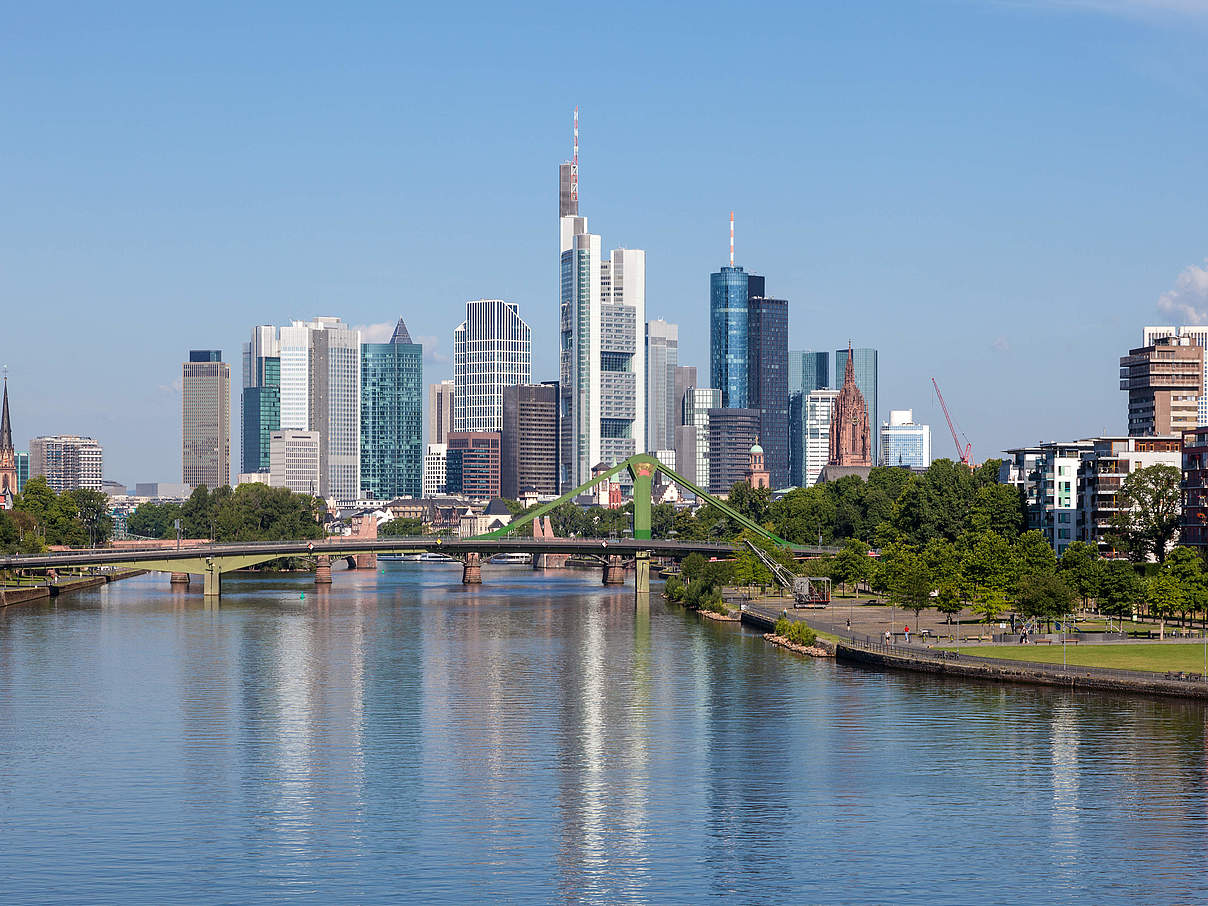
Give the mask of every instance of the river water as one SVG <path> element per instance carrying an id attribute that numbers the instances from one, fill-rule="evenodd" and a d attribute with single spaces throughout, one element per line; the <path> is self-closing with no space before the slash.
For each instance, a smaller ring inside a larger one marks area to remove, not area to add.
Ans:
<path id="1" fill-rule="evenodd" d="M 337 573 L 331 590 L 317 590 L 306 576 L 228 577 L 218 611 L 152 575 L 0 613 L 0 901 L 6 903 L 497 902 L 1163 902 L 1208 900 L 1208 783 L 1204 708 L 1195 704 L 891 674 L 798 658 L 735 626 L 710 623 L 654 600 L 648 620 L 635 616 L 631 589 L 604 589 L 597 574 L 486 567 L 481 589 L 462 588 L 459 567 L 389 563 L 376 572 Z"/>

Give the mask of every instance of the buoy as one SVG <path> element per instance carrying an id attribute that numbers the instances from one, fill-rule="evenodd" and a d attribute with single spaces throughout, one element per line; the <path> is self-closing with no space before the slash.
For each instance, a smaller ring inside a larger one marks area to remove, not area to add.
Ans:
<path id="1" fill-rule="evenodd" d="M 301 600 L 305 600 L 305 592 L 301 592 L 300 594 L 300 598 Z"/>

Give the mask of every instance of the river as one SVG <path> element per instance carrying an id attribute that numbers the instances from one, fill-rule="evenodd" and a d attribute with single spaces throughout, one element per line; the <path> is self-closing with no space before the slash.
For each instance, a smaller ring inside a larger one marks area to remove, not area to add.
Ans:
<path id="1" fill-rule="evenodd" d="M 206 609 L 197 588 L 183 594 L 154 574 L 0 613 L 0 900 L 6 903 L 469 902 L 1043 903 L 1182 902 L 1208 900 L 1208 782 L 1204 708 L 1199 704 L 883 673 L 797 657 L 734 625 L 708 623 L 654 599 L 648 619 L 635 616 L 631 589 L 603 589 L 598 574 L 485 566 L 482 588 L 461 587 L 459 566 L 383 562 L 377 572 L 336 573 L 330 590 L 315 589 L 308 576 L 228 576 L 220 609 Z"/>

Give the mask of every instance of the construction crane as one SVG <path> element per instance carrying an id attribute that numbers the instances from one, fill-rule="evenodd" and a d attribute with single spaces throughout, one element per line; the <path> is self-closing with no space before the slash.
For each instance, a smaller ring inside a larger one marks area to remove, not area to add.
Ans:
<path id="1" fill-rule="evenodd" d="M 960 435 L 965 437 L 966 445 L 962 448 L 957 429 L 950 414 L 936 380 L 932 377 L 933 386 L 945 417 L 960 460 L 970 471 L 974 468 L 972 444 L 968 441 L 968 437 L 962 431 Z"/>

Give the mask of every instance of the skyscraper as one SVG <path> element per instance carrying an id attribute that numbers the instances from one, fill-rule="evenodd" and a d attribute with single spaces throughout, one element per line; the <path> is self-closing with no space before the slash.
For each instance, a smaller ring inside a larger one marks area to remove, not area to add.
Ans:
<path id="1" fill-rule="evenodd" d="M 878 351 L 872 348 L 836 349 L 834 363 L 834 386 L 841 389 L 846 379 L 847 361 L 852 360 L 855 386 L 860 392 L 866 405 L 870 425 L 878 425 Z M 871 439 L 871 451 L 872 463 L 877 461 L 877 445 L 878 439 L 874 430 Z"/>
<path id="2" fill-rule="evenodd" d="M 587 218 L 578 215 L 577 186 L 578 132 L 575 121 L 575 206 L 560 218 L 560 366 L 562 453 L 562 488 L 569 489 L 590 480 L 592 467 L 600 462 L 618 462 L 637 452 L 646 441 L 646 365 L 642 332 L 645 321 L 645 251 L 634 249 L 615 249 L 606 261 L 601 254 L 601 236 L 588 232 Z"/>
<path id="3" fill-rule="evenodd" d="M 500 496 L 501 490 L 501 432 L 451 432 L 447 440 L 446 483 L 448 493 L 465 496 L 473 500 L 484 500 Z"/>
<path id="4" fill-rule="evenodd" d="M 446 494 L 447 472 L 447 443 L 428 443 L 424 460 L 423 487 L 422 491 L 424 499 Z"/>
<path id="5" fill-rule="evenodd" d="M 679 407 L 680 401 L 675 392 L 678 360 L 678 326 L 659 319 L 646 323 L 647 407 L 647 427 L 645 449 L 649 451 L 673 449 L 675 429 L 679 421 Z"/>
<path id="6" fill-rule="evenodd" d="M 244 381 L 251 380 L 250 384 L 245 383 L 242 393 L 242 472 L 247 473 L 267 472 L 269 468 L 270 442 L 271 434 L 280 429 L 280 358 L 276 356 L 255 356 L 250 363 L 245 360 Z M 248 344 L 244 344 L 246 357 Z"/>
<path id="7" fill-rule="evenodd" d="M 1155 338 L 1153 345 L 1131 349 L 1128 355 L 1120 358 L 1120 389 L 1128 392 L 1128 435 L 1133 436 L 1177 434 L 1197 427 L 1199 399 L 1205 394 L 1204 379 L 1206 350 L 1187 336 Z"/>
<path id="8" fill-rule="evenodd" d="M 721 395 L 718 389 L 689 387 L 684 392 L 681 405 L 681 425 L 677 427 L 675 444 L 676 460 L 675 470 L 683 477 L 703 490 L 709 490 L 709 411 L 721 407 Z"/>
<path id="9" fill-rule="evenodd" d="M 321 439 L 317 431 L 287 429 L 272 432 L 270 436 L 269 475 L 269 486 L 287 488 L 295 493 L 319 496 L 322 478 L 320 468 L 320 454 Z"/>
<path id="10" fill-rule="evenodd" d="M 709 410 L 708 416 L 709 456 L 709 486 L 707 490 L 712 494 L 727 494 L 734 484 L 746 480 L 751 448 L 757 444 L 760 419 L 758 410 L 746 408 L 718 408 Z"/>
<path id="11" fill-rule="evenodd" d="M 18 474 L 17 454 L 13 446 L 7 387 L 7 375 L 4 375 L 2 411 L 0 415 L 0 509 L 6 509 L 13 506 L 15 496 L 19 493 L 21 483 Z"/>
<path id="12" fill-rule="evenodd" d="M 710 286 L 710 384 L 722 392 L 723 406 L 727 408 L 745 408 L 748 403 L 749 374 L 748 363 L 749 300 L 751 296 L 764 296 L 764 278 L 748 273 L 732 264 L 711 275 Z"/>
<path id="13" fill-rule="evenodd" d="M 191 350 L 188 361 L 182 364 L 182 481 L 192 487 L 204 485 L 211 489 L 230 485 L 230 388 L 229 365 L 221 361 L 221 350 Z"/>
<path id="14" fill-rule="evenodd" d="M 813 390 L 830 388 L 830 353 L 807 350 L 791 350 L 789 354 L 788 367 L 788 389 L 790 394 L 798 392 L 809 392 Z"/>
<path id="15" fill-rule="evenodd" d="M 531 379 L 531 329 L 519 316 L 517 304 L 495 299 L 480 299 L 466 302 L 467 318 L 454 332 L 454 365 L 453 430 L 461 432 L 474 431 L 501 431 L 503 416 L 503 389 L 508 386 L 530 383 Z"/>
<path id="16" fill-rule="evenodd" d="M 360 455 L 361 491 L 368 499 L 389 500 L 398 497 L 419 497 L 422 491 L 423 448 L 422 443 L 422 345 L 412 342 L 404 322 L 400 317 L 389 341 L 385 343 L 366 343 L 361 345 L 361 417 Z"/>
<path id="17" fill-rule="evenodd" d="M 788 386 L 788 300 L 753 296 L 748 299 L 748 406 L 760 412 L 759 444 L 762 448 L 763 462 L 774 488 L 782 488 L 789 484 Z"/>
<path id="18" fill-rule="evenodd" d="M 454 390 L 454 382 L 450 380 L 444 380 L 437 383 L 433 383 L 428 386 L 429 400 L 429 443 L 444 444 L 449 431 L 452 430 Z"/>
<path id="19" fill-rule="evenodd" d="M 360 332 L 347 326 L 339 318 L 321 317 L 306 325 L 309 337 L 308 429 L 320 433 L 320 496 L 334 497 L 338 505 L 351 505 L 360 495 L 361 379 Z M 282 363 L 283 423 L 285 396 L 285 343 L 282 339 Z"/>
<path id="20" fill-rule="evenodd" d="M 542 496 L 558 496 L 558 424 L 559 390 L 556 381 L 534 385 L 517 385 L 505 388 L 504 395 L 501 465 L 501 492 L 505 498 L 516 500 L 529 487 Z"/>
<path id="21" fill-rule="evenodd" d="M 790 405 L 790 480 L 793 485 L 801 487 L 813 486 L 827 463 L 830 452 L 830 429 L 832 408 L 839 391 L 828 389 L 794 393 Z"/>
<path id="22" fill-rule="evenodd" d="M 103 477 L 103 451 L 101 446 L 94 438 L 72 435 L 39 436 L 30 441 L 30 477 L 44 476 L 51 489 L 58 493 L 79 489 L 102 491 Z"/>

